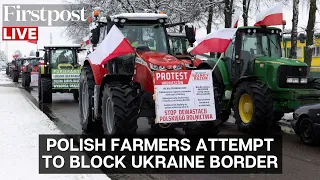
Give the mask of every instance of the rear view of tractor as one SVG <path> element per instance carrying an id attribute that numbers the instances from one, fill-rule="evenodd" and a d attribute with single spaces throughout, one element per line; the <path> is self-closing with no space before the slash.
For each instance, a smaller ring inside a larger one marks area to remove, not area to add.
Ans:
<path id="1" fill-rule="evenodd" d="M 190 44 L 187 38 L 185 33 L 168 33 L 169 42 L 170 48 L 170 54 L 171 54 L 185 63 L 185 66 L 189 69 L 193 69 L 197 67 L 197 66 L 203 61 L 195 57 L 190 56 L 190 55 L 187 51 L 190 46 Z"/>
<path id="2" fill-rule="evenodd" d="M 39 67 L 39 83 L 38 88 L 39 98 L 39 102 L 46 103 L 52 103 L 52 93 L 73 93 L 74 100 L 78 100 L 79 94 L 78 90 L 79 86 L 80 66 L 78 62 L 78 53 L 82 50 L 79 45 L 48 45 L 50 46 L 44 46 L 45 55 L 44 53 L 44 60 Z"/>
<path id="3" fill-rule="evenodd" d="M 31 80 L 31 72 L 37 72 L 38 70 L 38 64 L 41 59 L 40 57 L 26 57 L 21 59 L 21 81 L 22 87 L 27 88 L 31 87 L 30 86 Z"/>
<path id="4" fill-rule="evenodd" d="M 91 41 L 93 45 L 93 53 L 96 46 L 103 41 L 113 27 L 116 26 L 127 39 L 135 50 L 135 53 L 116 57 L 110 60 L 102 66 L 90 63 L 90 59 L 85 59 L 81 73 L 80 86 L 80 96 L 79 100 L 80 106 L 80 116 L 82 128 L 85 132 L 94 131 L 92 124 L 96 123 L 101 124 L 104 134 L 134 133 L 138 127 L 137 121 L 139 117 L 146 117 L 153 129 L 183 127 L 186 133 L 193 133 L 191 132 L 214 134 L 218 134 L 218 129 L 214 121 L 200 122 L 156 124 L 155 120 L 156 116 L 154 97 L 154 88 L 153 75 L 155 71 L 163 71 L 174 72 L 176 70 L 186 69 L 185 64 L 180 60 L 170 54 L 169 47 L 169 41 L 165 24 L 168 22 L 167 15 L 154 13 L 126 13 L 108 17 L 99 17 L 99 13 L 95 9 L 94 14 L 94 19 L 91 31 L 92 34 Z M 105 47 L 107 49 L 114 46 L 111 44 Z"/>
<path id="5" fill-rule="evenodd" d="M 21 68 L 21 58 L 17 58 L 13 60 L 11 66 L 10 71 L 10 75 L 13 80 L 13 82 L 18 82 L 20 76 Z"/>
<path id="6" fill-rule="evenodd" d="M 320 101 L 320 91 L 308 86 L 307 68 L 306 64 L 298 60 L 285 58 L 282 57 L 280 42 L 281 42 L 281 30 L 273 27 L 239 27 L 237 31 L 236 35 L 226 51 L 223 58 L 218 64 L 213 73 L 214 86 L 218 89 L 220 98 L 223 102 L 221 107 L 222 111 L 222 121 L 228 120 L 232 108 L 233 109 L 236 122 L 240 130 L 255 133 L 266 132 L 273 127 L 280 128 L 276 124 L 286 112 L 293 112 L 298 106 Z M 209 59 L 198 66 L 199 69 L 212 69 L 219 59 Z"/>

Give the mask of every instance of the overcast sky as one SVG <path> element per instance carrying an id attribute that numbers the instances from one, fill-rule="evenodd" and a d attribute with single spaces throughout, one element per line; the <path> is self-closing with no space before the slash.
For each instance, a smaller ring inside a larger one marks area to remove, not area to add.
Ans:
<path id="1" fill-rule="evenodd" d="M 71 44 L 72 42 L 62 35 L 64 27 L 39 27 L 39 36 L 38 45 L 40 49 L 45 45 L 50 43 L 50 33 L 52 33 L 52 44 Z M 8 57 L 9 61 L 10 61 L 15 50 L 19 49 L 23 55 L 29 55 L 31 50 L 36 50 L 36 45 L 27 42 L 19 41 L 0 41 L 0 49 L 8 53 Z M 11 0 L 6 3 L 15 4 L 57 4 L 62 3 L 62 0 L 52 0 L 45 2 L 42 0 Z M 306 27 L 308 19 L 308 10 L 305 5 L 301 5 L 300 9 L 299 20 L 299 27 Z M 292 12 L 292 8 L 284 6 L 284 18 L 287 22 L 286 28 L 291 29 Z M 205 35 L 206 33 L 205 27 L 197 30 L 197 35 Z M 249 20 L 249 26 L 254 24 L 255 17 L 252 16 Z M 320 21 L 319 16 L 320 12 L 317 12 L 317 17 L 316 21 Z M 242 26 L 243 22 L 241 17 L 240 19 L 239 26 Z M 1 30 L 2 28 L 2 16 L 0 22 Z M 2 3 L 1 5 L 1 17 L 2 15 Z M 319 23 L 315 26 L 319 27 Z M 262 6 L 260 9 L 263 10 Z"/>

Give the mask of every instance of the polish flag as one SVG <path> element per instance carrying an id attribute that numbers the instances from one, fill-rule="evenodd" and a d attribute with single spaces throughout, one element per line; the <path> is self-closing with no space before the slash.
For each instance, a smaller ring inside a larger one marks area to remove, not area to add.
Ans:
<path id="1" fill-rule="evenodd" d="M 240 11 L 238 10 L 237 10 L 234 15 L 232 22 L 232 26 L 230 27 L 235 28 L 239 27 L 238 26 L 238 23 L 240 15 Z"/>
<path id="2" fill-rule="evenodd" d="M 90 39 L 88 35 L 87 37 L 83 38 L 83 42 L 87 45 L 90 43 Z"/>
<path id="3" fill-rule="evenodd" d="M 193 54 L 202 54 L 210 52 L 217 52 L 222 53 L 226 50 L 228 46 L 235 34 L 237 30 L 236 28 L 224 28 L 219 30 L 218 30 L 206 35 L 205 37 L 197 39 L 197 46 L 190 52 Z"/>
<path id="4" fill-rule="evenodd" d="M 91 64 L 96 64 L 101 65 L 116 57 L 132 53 L 136 53 L 133 47 L 131 46 L 129 42 L 124 36 L 118 28 L 114 25 L 111 29 L 108 34 L 105 38 L 96 48 L 93 52 L 88 55 L 89 60 Z"/>
<path id="5" fill-rule="evenodd" d="M 27 42 L 35 44 L 37 44 L 37 40 L 28 40 Z"/>
<path id="6" fill-rule="evenodd" d="M 283 5 L 284 4 L 280 3 L 278 4 L 277 4 L 266 11 L 261 13 L 257 15 L 256 22 L 254 25 L 255 26 L 267 26 L 282 25 L 283 23 Z"/>

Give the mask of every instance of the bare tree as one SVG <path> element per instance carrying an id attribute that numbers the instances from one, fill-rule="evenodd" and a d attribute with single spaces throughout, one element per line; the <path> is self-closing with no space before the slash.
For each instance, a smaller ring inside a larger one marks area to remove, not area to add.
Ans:
<path id="1" fill-rule="evenodd" d="M 232 21 L 233 5 L 234 0 L 225 0 L 224 12 L 225 20 L 225 28 L 230 28 L 231 26 Z"/>
<path id="2" fill-rule="evenodd" d="M 299 0 L 293 0 L 293 14 L 292 23 L 291 40 L 291 57 L 295 59 L 296 58 L 297 58 L 297 28 L 298 24 L 299 10 Z"/>
<path id="3" fill-rule="evenodd" d="M 316 4 L 316 0 L 309 0 L 310 3 L 309 8 L 309 16 L 308 23 L 306 31 L 307 35 L 306 40 L 306 47 L 305 56 L 304 60 L 305 62 L 308 66 L 308 72 L 309 74 L 312 60 L 312 55 L 314 40 L 314 31 L 316 14 L 317 8 Z"/>
<path id="4" fill-rule="evenodd" d="M 251 0 L 242 0 L 242 4 L 243 12 L 242 16 L 243 18 L 244 26 L 248 26 L 248 20 L 249 14 L 250 4 Z"/>

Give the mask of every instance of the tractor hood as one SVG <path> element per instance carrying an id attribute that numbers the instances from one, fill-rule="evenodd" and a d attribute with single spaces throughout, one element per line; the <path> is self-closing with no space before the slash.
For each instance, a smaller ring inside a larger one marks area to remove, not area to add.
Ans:
<path id="1" fill-rule="evenodd" d="M 180 60 L 171 55 L 163 53 L 151 51 L 147 51 L 149 52 L 139 52 L 138 55 L 144 60 L 150 63 L 161 66 L 174 65 L 179 65 L 184 63 L 180 61 Z"/>
<path id="2" fill-rule="evenodd" d="M 301 61 L 294 59 L 289 58 L 285 58 L 281 57 L 283 58 L 266 57 L 257 57 L 256 59 L 256 63 L 266 63 L 271 65 L 272 64 L 282 65 L 295 66 L 307 66 L 307 64 Z"/>

